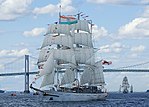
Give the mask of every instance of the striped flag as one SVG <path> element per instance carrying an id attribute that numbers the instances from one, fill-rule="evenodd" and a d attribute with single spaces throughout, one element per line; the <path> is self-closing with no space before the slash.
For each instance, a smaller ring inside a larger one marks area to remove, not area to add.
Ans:
<path id="1" fill-rule="evenodd" d="M 73 24 L 77 23 L 77 19 L 75 17 L 69 16 L 60 16 L 61 21 L 60 24 L 70 24 L 68 25 Z"/>

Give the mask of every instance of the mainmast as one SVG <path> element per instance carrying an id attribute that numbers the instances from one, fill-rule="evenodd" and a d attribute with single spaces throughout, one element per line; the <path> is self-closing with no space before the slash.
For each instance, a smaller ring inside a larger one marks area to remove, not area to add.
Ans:
<path id="1" fill-rule="evenodd" d="M 78 12 L 80 13 L 76 14 L 78 20 L 80 20 L 80 17 L 83 12 Z M 76 72 L 76 77 L 78 80 L 78 75 L 79 69 L 77 69 Z M 76 48 L 83 48 L 78 44 L 76 44 Z M 79 33 L 79 29 L 77 29 L 77 33 Z M 78 67 L 78 64 L 77 65 Z"/>
<path id="2" fill-rule="evenodd" d="M 58 21 L 59 25 L 61 21 L 61 16 L 60 18 L 61 14 L 61 2 L 60 0 L 59 13 L 59 23 Z M 57 85 L 59 85 L 59 69 L 57 67 L 56 71 L 57 70 L 56 74 L 57 72 Z M 57 44 L 57 49 L 60 49 L 61 48 L 60 44 Z M 59 65 L 59 60 L 57 60 L 57 65 Z M 59 33 L 58 35 L 60 35 Z"/>
<path id="3" fill-rule="evenodd" d="M 78 12 L 80 13 L 76 14 L 77 18 L 77 20 L 80 20 L 80 17 L 83 12 Z M 80 48 L 80 45 L 78 44 L 75 45 L 77 46 L 75 47 Z M 79 29 L 77 29 L 77 33 L 79 33 Z"/>
<path id="4" fill-rule="evenodd" d="M 78 79 L 78 75 L 79 69 L 76 69 L 76 79 Z M 81 12 L 77 14 L 77 19 L 80 20 L 80 16 L 82 12 Z M 80 45 L 78 44 L 75 45 L 77 46 L 75 47 L 80 48 Z M 77 29 L 77 33 L 79 33 L 79 29 Z M 78 67 L 78 62 L 77 65 Z"/>
<path id="5" fill-rule="evenodd" d="M 60 15 L 61 17 L 61 4 L 60 2 L 59 11 L 59 25 L 61 21 Z"/>

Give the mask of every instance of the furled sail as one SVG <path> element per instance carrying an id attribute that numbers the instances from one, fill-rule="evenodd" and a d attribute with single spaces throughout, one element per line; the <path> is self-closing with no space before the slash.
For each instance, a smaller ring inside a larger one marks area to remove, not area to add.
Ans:
<path id="1" fill-rule="evenodd" d="M 74 31 L 75 30 L 80 30 L 85 31 L 89 33 L 90 33 L 90 30 L 88 25 L 88 21 L 86 20 L 78 20 L 78 23 L 72 25 Z"/>
<path id="2" fill-rule="evenodd" d="M 79 44 L 84 45 L 89 47 L 93 47 L 91 34 L 87 33 L 74 33 L 73 35 L 74 39 L 73 39 L 75 44 Z"/>
<path id="3" fill-rule="evenodd" d="M 61 81 L 61 85 L 70 84 L 74 82 L 75 78 L 75 71 L 70 68 L 67 68 L 63 77 Z"/>
<path id="4" fill-rule="evenodd" d="M 56 34 L 54 33 L 63 34 L 70 35 L 70 30 L 73 28 L 69 25 L 65 24 L 53 24 L 49 25 L 49 27 L 47 33 L 48 34 Z"/>
<path id="5" fill-rule="evenodd" d="M 72 37 L 68 35 L 55 35 L 57 36 L 46 35 L 45 39 L 44 40 L 41 48 L 45 47 L 49 45 L 57 44 L 65 46 L 72 48 L 73 46 Z"/>
<path id="6" fill-rule="evenodd" d="M 71 63 L 65 63 L 67 64 L 61 63 L 63 64 L 59 64 L 55 65 L 56 68 L 61 69 L 66 69 L 68 66 L 74 69 L 76 68 L 76 65 L 75 65 Z"/>

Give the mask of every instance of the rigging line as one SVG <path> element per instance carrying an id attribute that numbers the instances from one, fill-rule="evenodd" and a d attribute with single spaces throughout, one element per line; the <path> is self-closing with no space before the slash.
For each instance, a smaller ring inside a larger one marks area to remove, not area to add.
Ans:
<path id="1" fill-rule="evenodd" d="M 29 56 L 29 57 L 37 60 L 39 58 L 37 58 L 33 56 Z"/>
<path id="2" fill-rule="evenodd" d="M 146 62 L 137 64 L 128 66 L 122 67 L 117 68 L 117 69 L 126 68 L 139 66 L 147 64 L 149 64 L 149 61 Z"/>

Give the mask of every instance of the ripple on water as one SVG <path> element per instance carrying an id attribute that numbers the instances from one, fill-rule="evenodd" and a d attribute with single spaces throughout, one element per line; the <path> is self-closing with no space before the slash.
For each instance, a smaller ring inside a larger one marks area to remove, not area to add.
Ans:
<path id="1" fill-rule="evenodd" d="M 10 94 L 4 93 L 5 94 L 0 94 L 0 107 L 149 107 L 149 94 L 147 93 L 142 93 L 124 94 L 114 93 L 110 93 L 107 100 L 103 101 L 96 101 L 78 102 L 54 102 L 48 101 L 48 100 L 41 96 L 26 95 L 22 95 L 20 94 L 16 96 L 10 96 Z"/>

